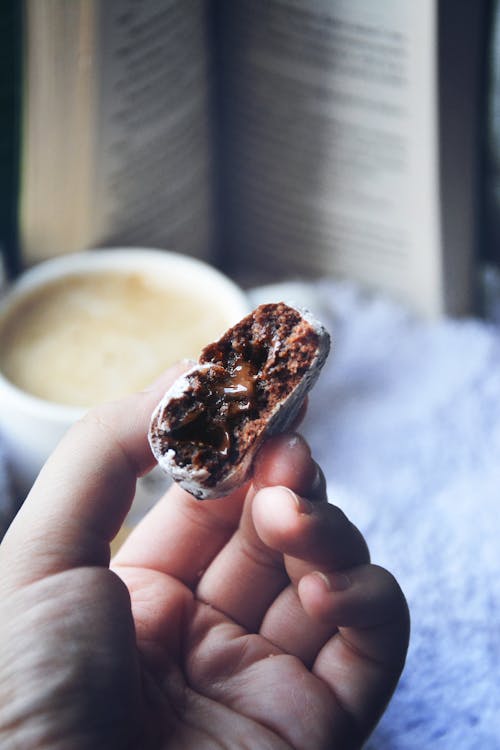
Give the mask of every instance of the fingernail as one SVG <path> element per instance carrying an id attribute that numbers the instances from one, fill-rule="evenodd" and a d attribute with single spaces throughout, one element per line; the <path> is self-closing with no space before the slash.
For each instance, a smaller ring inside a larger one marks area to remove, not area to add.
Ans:
<path id="1" fill-rule="evenodd" d="M 291 489 L 284 487 L 283 489 L 292 497 L 296 505 L 298 512 L 302 514 L 311 514 L 313 510 L 313 504 L 308 500 L 292 491 Z"/>
<path id="2" fill-rule="evenodd" d="M 314 575 L 318 577 L 323 583 L 323 584 L 328 591 L 337 592 L 345 591 L 351 585 L 351 581 L 348 576 L 343 573 L 334 572 L 327 575 L 319 571 L 315 571 Z"/>

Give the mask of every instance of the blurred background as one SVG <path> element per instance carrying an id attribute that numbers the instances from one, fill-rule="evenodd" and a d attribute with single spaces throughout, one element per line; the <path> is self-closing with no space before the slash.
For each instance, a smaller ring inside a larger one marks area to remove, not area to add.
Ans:
<path id="1" fill-rule="evenodd" d="M 497 191 L 495 177 L 497 169 L 495 3 L 489 0 L 472 3 L 430 0 L 417 4 L 392 0 L 314 3 L 211 0 L 163 1 L 29 0 L 5 3 L 2 18 L 1 195 L 0 240 L 6 271 L 10 276 L 47 257 L 92 247 L 124 245 L 168 248 L 209 260 L 247 285 L 258 282 L 325 275 L 357 280 L 370 288 L 382 289 L 426 316 L 480 312 L 479 277 L 485 258 L 495 263 Z"/>

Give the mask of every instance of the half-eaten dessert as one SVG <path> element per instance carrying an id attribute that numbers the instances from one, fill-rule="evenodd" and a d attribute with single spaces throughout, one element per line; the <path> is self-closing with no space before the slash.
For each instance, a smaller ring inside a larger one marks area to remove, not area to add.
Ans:
<path id="1" fill-rule="evenodd" d="M 331 339 L 323 326 L 310 314 L 280 302 L 262 305 L 230 329 L 216 342 L 207 346 L 200 355 L 199 362 L 179 378 L 166 393 L 153 413 L 149 433 L 149 440 L 154 455 L 160 466 L 197 499 L 223 496 L 245 481 L 249 476 L 253 460 L 265 437 L 288 430 L 296 418 L 306 394 L 314 384 L 328 354 Z"/>

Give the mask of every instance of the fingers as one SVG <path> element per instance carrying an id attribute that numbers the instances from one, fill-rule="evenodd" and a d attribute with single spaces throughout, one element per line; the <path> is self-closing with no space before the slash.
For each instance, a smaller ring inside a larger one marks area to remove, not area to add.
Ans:
<path id="1" fill-rule="evenodd" d="M 289 435 L 270 440 L 262 451 L 255 469 L 254 484 L 247 497 L 238 529 L 217 556 L 201 578 L 196 592 L 197 596 L 251 631 L 257 629 L 263 615 L 279 592 L 287 585 L 288 579 L 279 550 L 270 548 L 256 532 L 252 516 L 252 507 L 256 486 L 278 482 L 294 489 L 319 493 L 323 483 L 323 478 L 311 456 L 310 448 L 301 436 Z"/>
<path id="2" fill-rule="evenodd" d="M 253 507 L 253 517 L 257 533 L 265 544 L 283 554 L 286 570 L 292 584 L 282 591 L 266 612 L 260 626 L 260 633 L 281 649 L 298 657 L 308 666 L 312 664 L 318 652 L 330 637 L 335 628 L 330 621 L 323 622 L 304 609 L 297 594 L 297 586 L 303 576 L 314 571 L 322 570 L 328 573 L 366 563 L 369 559 L 368 549 L 361 534 L 338 508 L 328 503 L 312 503 L 282 487 L 262 489 L 255 497 Z"/>
<path id="3" fill-rule="evenodd" d="M 253 525 L 246 524 L 246 531 L 241 533 L 238 527 L 245 525 L 246 512 L 241 520 L 243 503 L 249 486 L 241 488 L 227 498 L 201 502 L 193 499 L 190 495 L 174 485 L 131 534 L 113 560 L 115 566 L 134 566 L 147 567 L 174 576 L 193 589 L 203 576 L 206 596 L 210 597 L 213 588 L 220 592 L 230 592 L 236 587 L 242 585 L 241 576 L 246 575 L 260 588 L 250 568 L 239 567 L 232 551 L 239 557 L 240 540 L 252 534 Z M 258 483 L 286 482 L 304 487 L 302 471 L 314 479 L 317 474 L 310 467 L 311 461 L 310 450 L 303 439 L 293 434 L 269 440 L 263 448 L 256 463 L 255 476 Z M 280 580 L 284 580 L 280 561 Z M 253 532 L 253 538 L 262 547 L 261 543 Z"/>
<path id="4" fill-rule="evenodd" d="M 316 462 L 312 460 L 310 448 L 302 437 L 296 434 L 280 435 L 272 438 L 266 442 L 265 449 L 260 451 L 255 461 L 253 483 L 256 490 L 266 487 L 283 485 L 289 487 L 296 493 L 318 501 L 326 501 L 326 482 L 322 471 Z"/>
<path id="5" fill-rule="evenodd" d="M 255 496 L 253 504 L 253 518 L 259 537 L 267 546 L 284 554 L 289 574 L 296 581 L 312 567 L 341 568 L 368 561 L 369 555 L 365 540 L 357 528 L 351 523 L 340 509 L 330 503 L 315 503 L 290 491 L 290 487 L 268 487 L 263 489 Z"/>
<path id="6" fill-rule="evenodd" d="M 354 651 L 368 659 L 378 663 L 401 668 L 402 664 L 402 652 L 395 647 L 397 640 L 397 632 L 407 619 L 407 610 L 404 598 L 399 586 L 392 575 L 379 566 L 370 564 L 328 574 L 315 572 L 308 574 L 301 579 L 298 586 L 298 592 L 302 605 L 307 613 L 316 620 L 326 623 L 334 622 L 342 634 L 344 643 Z"/>
<path id="7" fill-rule="evenodd" d="M 200 502 L 174 484 L 131 533 L 113 559 L 113 567 L 138 567 L 149 568 L 176 578 L 188 586 L 193 587 L 211 561 L 230 538 L 237 527 L 241 516 L 241 510 L 248 487 L 244 486 L 227 497 L 213 501 Z"/>
<path id="8" fill-rule="evenodd" d="M 289 491 L 280 487 L 261 490 L 254 499 L 253 514 L 256 531 L 265 543 L 282 552 L 291 584 L 283 590 L 266 612 L 260 627 L 260 633 L 277 647 L 300 658 L 319 677 L 328 684 L 340 703 L 366 733 L 373 727 L 391 695 L 403 666 L 409 635 L 409 618 L 405 599 L 395 579 L 386 570 L 368 563 L 368 551 L 362 536 L 339 509 L 327 504 L 313 504 L 302 498 L 294 498 Z"/>
<path id="9" fill-rule="evenodd" d="M 372 565 L 364 565 L 338 573 L 323 574 L 309 573 L 299 582 L 298 593 L 305 611 L 315 620 L 338 627 L 338 633 L 326 642 L 315 660 L 312 671 L 330 687 L 343 707 L 356 721 L 359 726 L 365 727 L 365 735 L 370 732 L 384 709 L 396 685 L 404 664 L 409 638 L 409 613 L 403 593 L 393 576 L 382 568 Z"/>
<path id="10" fill-rule="evenodd" d="M 17 580 L 37 578 L 78 565 L 108 564 L 109 556 L 109 542 L 117 532 L 128 510 L 134 494 L 136 478 L 147 471 L 154 463 L 147 439 L 147 434 L 151 413 L 166 389 L 186 366 L 180 365 L 169 370 L 147 391 L 95 409 L 70 429 L 44 467 L 4 540 L 1 553 L 11 562 L 10 569 Z"/>

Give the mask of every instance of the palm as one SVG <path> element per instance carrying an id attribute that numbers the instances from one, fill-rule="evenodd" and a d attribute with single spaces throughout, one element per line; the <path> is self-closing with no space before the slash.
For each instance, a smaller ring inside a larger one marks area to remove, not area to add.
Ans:
<path id="1" fill-rule="evenodd" d="M 147 735 L 152 734 L 157 748 L 194 747 L 199 749 L 217 747 L 292 748 L 328 748 L 332 735 L 332 717 L 337 716 L 336 736 L 344 729 L 332 692 L 295 657 L 286 654 L 260 635 L 251 634 L 212 607 L 194 600 L 190 590 L 174 579 L 148 570 L 122 571 L 137 598 L 142 615 L 149 609 L 153 614 L 149 621 L 141 620 L 139 625 L 142 680 L 146 687 L 149 709 L 146 714 L 147 727 L 142 728 Z M 161 590 L 167 606 L 159 609 L 147 596 L 157 596 Z M 142 736 L 136 748 L 143 748 Z"/>
<path id="2" fill-rule="evenodd" d="M 2 702 L 7 705 L 12 679 L 27 686 L 32 682 L 41 688 L 21 702 L 16 722 L 29 726 L 28 734 L 38 732 L 37 715 L 53 716 L 59 748 L 130 748 L 138 750 L 164 750 L 183 747 L 201 750 L 218 747 L 278 748 L 326 748 L 332 735 L 331 719 L 337 711 L 331 692 L 297 658 L 285 654 L 261 635 L 250 634 L 210 606 L 196 601 L 188 587 L 167 575 L 141 568 L 118 571 L 130 588 L 134 623 L 129 602 L 117 577 L 107 570 L 86 568 L 67 571 L 23 588 L 12 600 L 6 595 L 1 610 L 2 640 L 14 631 L 18 636 L 0 673 L 6 691 Z M 9 661 L 17 665 L 15 675 L 9 674 Z M 38 639 L 29 639 L 34 630 Z"/>

